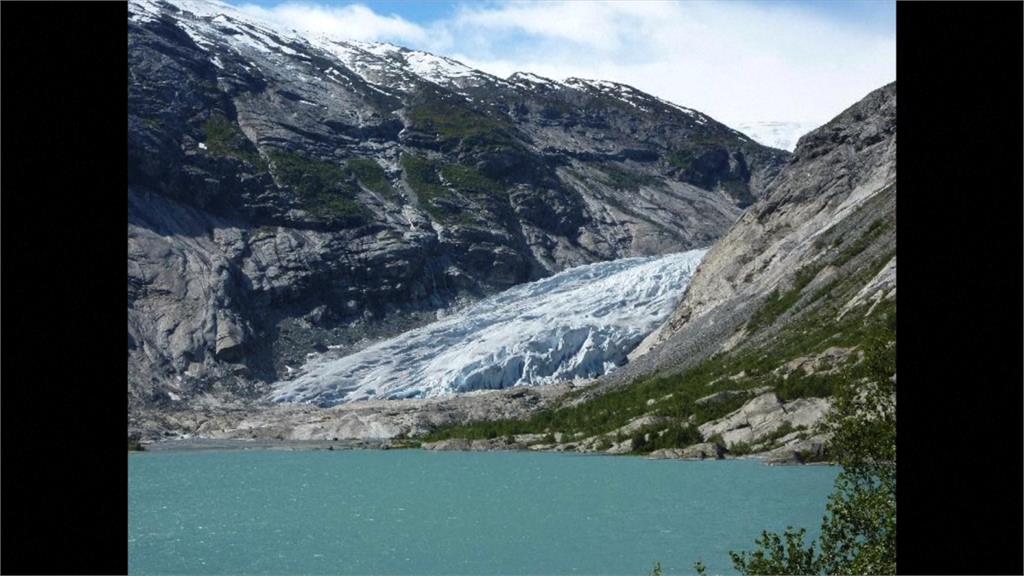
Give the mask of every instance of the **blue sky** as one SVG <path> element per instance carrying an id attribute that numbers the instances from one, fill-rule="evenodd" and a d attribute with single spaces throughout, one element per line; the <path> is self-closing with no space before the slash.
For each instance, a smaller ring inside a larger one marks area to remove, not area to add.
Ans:
<path id="1" fill-rule="evenodd" d="M 687 1 L 531 1 L 493 0 L 485 2 L 374 0 L 355 2 L 327 2 L 311 0 L 230 0 L 243 9 L 294 28 L 343 38 L 389 42 L 454 58 L 466 64 L 503 77 L 520 69 L 560 80 L 572 76 L 623 82 L 674 102 L 697 109 L 729 124 L 762 121 L 788 121 L 822 124 L 873 89 L 895 80 L 895 2 L 885 0 Z"/>

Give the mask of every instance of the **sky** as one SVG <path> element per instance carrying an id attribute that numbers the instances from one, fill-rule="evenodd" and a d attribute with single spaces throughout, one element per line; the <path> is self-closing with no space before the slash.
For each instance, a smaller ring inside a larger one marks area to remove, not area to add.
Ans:
<path id="1" fill-rule="evenodd" d="M 617 81 L 705 113 L 729 125 L 770 121 L 823 124 L 876 88 L 896 80 L 895 0 L 770 0 L 598 1 L 441 1 L 381 0 L 321 2 L 302 0 L 230 0 L 245 10 L 299 30 L 308 30 L 356 40 L 384 41 L 453 58 L 470 66 L 504 78 L 516 71 L 527 71 L 558 80 L 574 77 Z"/>

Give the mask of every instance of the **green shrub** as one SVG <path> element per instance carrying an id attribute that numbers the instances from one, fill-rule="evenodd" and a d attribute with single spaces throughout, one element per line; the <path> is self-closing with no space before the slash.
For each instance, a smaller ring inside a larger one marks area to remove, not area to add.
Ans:
<path id="1" fill-rule="evenodd" d="M 694 424 L 699 425 L 723 417 L 738 409 L 751 398 L 748 394 L 744 393 L 731 396 L 717 402 L 705 403 L 693 406 L 692 413 L 694 416 Z"/>
<path id="2" fill-rule="evenodd" d="M 815 557 L 814 540 L 807 547 L 803 543 L 806 529 L 795 530 L 789 526 L 781 537 L 777 534 L 764 531 L 761 537 L 755 541 L 756 549 L 752 552 L 730 552 L 734 567 L 741 573 L 747 575 L 798 575 L 817 574 L 819 569 L 819 559 Z"/>
<path id="3" fill-rule="evenodd" d="M 644 452 L 648 452 L 652 451 L 648 447 L 648 440 L 646 439 L 648 432 L 642 429 L 634 433 L 631 438 L 631 451 L 640 453 Z"/>
<path id="4" fill-rule="evenodd" d="M 683 423 L 684 424 L 674 424 L 662 433 L 658 434 L 656 430 L 650 430 L 651 436 L 650 440 L 645 442 L 643 447 L 642 452 L 650 452 L 661 449 L 682 448 L 701 442 L 702 438 L 696 428 Z M 656 428 L 662 428 L 662 426 L 657 426 Z"/>
<path id="5" fill-rule="evenodd" d="M 775 392 L 781 401 L 788 402 L 796 399 L 812 397 L 823 398 L 832 396 L 837 385 L 837 381 L 843 378 L 843 375 L 831 374 L 816 374 L 808 375 L 801 370 L 790 374 L 788 378 L 784 380 L 780 379 L 775 386 Z"/>
<path id="6" fill-rule="evenodd" d="M 752 452 L 752 445 L 748 443 L 741 442 L 737 442 L 727 449 L 729 453 L 735 456 L 741 456 L 749 454 Z"/>

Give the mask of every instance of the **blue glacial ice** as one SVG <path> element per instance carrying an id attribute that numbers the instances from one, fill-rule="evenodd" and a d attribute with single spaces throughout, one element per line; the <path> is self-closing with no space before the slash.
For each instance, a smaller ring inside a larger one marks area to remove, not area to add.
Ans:
<path id="1" fill-rule="evenodd" d="M 692 275 L 707 250 L 703 249 L 662 256 L 630 258 L 579 266 L 538 281 L 520 285 L 480 301 L 452 315 L 425 326 L 403 333 L 341 358 L 309 360 L 295 379 L 275 383 L 271 396 L 273 401 L 307 403 L 328 406 L 364 399 L 429 398 L 477 390 L 539 385 L 598 377 L 625 363 L 629 352 L 666 319 L 681 298 Z"/>

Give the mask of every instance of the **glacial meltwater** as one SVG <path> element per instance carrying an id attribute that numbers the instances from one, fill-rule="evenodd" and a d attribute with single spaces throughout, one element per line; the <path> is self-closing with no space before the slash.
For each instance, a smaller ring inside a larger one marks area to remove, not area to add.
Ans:
<path id="1" fill-rule="evenodd" d="M 727 551 L 749 549 L 763 529 L 782 531 L 788 526 L 808 528 L 808 539 L 816 538 L 838 468 L 822 466 L 769 467 L 752 460 L 710 461 L 658 461 L 629 457 L 504 452 L 346 451 L 265 451 L 142 452 L 129 455 L 129 572 L 135 574 L 616 574 L 645 576 L 659 560 L 665 574 L 693 573 L 693 561 L 702 560 L 710 573 L 734 573 Z"/>

